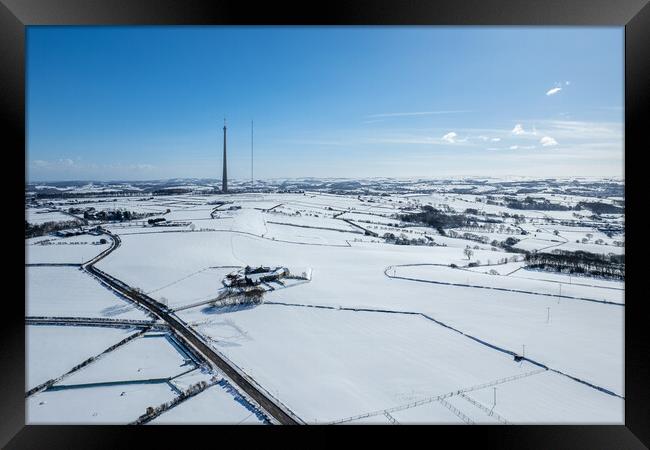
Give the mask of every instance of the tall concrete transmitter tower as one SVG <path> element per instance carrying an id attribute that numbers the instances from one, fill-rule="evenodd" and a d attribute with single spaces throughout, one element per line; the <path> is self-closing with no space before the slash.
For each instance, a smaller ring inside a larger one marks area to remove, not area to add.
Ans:
<path id="1" fill-rule="evenodd" d="M 223 164 L 222 187 L 222 192 L 227 193 L 228 186 L 227 179 L 227 164 L 226 141 L 226 121 L 224 118 L 223 137 Z"/>

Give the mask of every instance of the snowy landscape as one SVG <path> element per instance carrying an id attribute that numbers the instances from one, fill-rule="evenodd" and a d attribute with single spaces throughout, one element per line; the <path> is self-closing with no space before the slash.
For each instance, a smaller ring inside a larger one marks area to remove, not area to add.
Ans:
<path id="1" fill-rule="evenodd" d="M 622 178 L 466 178 L 428 179 L 413 178 L 232 180 L 227 194 L 220 191 L 221 180 L 183 179 L 140 182 L 42 182 L 27 184 L 25 210 L 26 420 L 28 424 L 521 424 L 622 424 L 624 419 L 625 201 Z"/>

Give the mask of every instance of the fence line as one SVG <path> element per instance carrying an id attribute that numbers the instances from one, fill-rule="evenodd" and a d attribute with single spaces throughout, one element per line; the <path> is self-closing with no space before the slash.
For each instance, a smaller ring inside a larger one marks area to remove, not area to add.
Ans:
<path id="1" fill-rule="evenodd" d="M 331 422 L 329 424 L 338 424 L 375 416 L 382 415 L 386 412 L 390 413 L 404 410 L 441 400 L 455 395 L 459 395 L 462 393 L 481 389 L 501 384 L 537 374 L 549 370 L 545 368 L 541 368 L 521 374 L 511 376 L 495 380 L 481 384 L 435 396 L 430 397 L 406 404 L 394 407 L 353 416 Z"/>

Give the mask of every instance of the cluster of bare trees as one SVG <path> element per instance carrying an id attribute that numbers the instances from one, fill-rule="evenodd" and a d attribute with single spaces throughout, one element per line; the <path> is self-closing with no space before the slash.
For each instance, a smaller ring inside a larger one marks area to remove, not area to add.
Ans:
<path id="1" fill-rule="evenodd" d="M 188 389 L 180 393 L 177 397 L 170 401 L 162 404 L 156 407 L 149 406 L 146 410 L 145 414 L 141 415 L 133 424 L 142 424 L 146 423 L 190 397 L 198 394 L 214 384 L 216 383 L 215 378 L 209 383 L 203 380 L 190 386 Z"/>
<path id="2" fill-rule="evenodd" d="M 31 224 L 25 220 L 25 239 L 29 238 L 41 236 L 57 231 L 79 227 L 82 224 L 78 221 L 74 220 L 69 221 L 55 222 L 54 221 L 41 223 L 42 224 Z"/>
<path id="3" fill-rule="evenodd" d="M 157 213 L 143 213 L 131 211 L 121 208 L 110 210 L 105 210 L 95 211 L 92 207 L 85 210 L 83 214 L 84 219 L 89 220 L 114 221 L 125 221 L 141 219 L 157 215 Z"/>
<path id="4" fill-rule="evenodd" d="M 435 246 L 437 245 L 433 239 L 426 236 L 417 238 L 409 238 L 406 234 L 402 233 L 398 236 L 393 233 L 386 233 L 382 236 L 386 243 L 392 243 L 396 245 L 412 245 L 431 246 Z"/>
<path id="5" fill-rule="evenodd" d="M 573 207 L 551 202 L 547 199 L 541 198 L 535 198 L 528 196 L 522 200 L 517 198 L 507 197 L 503 200 L 507 201 L 507 206 L 512 209 L 529 210 L 565 211 L 577 209 Z"/>
<path id="6" fill-rule="evenodd" d="M 426 205 L 421 208 L 421 212 L 417 213 L 399 215 L 399 219 L 405 222 L 420 223 L 433 228 L 436 228 L 441 235 L 445 235 L 444 228 L 456 228 L 466 226 L 476 226 L 477 224 L 476 220 L 461 214 L 448 214 L 429 205 Z"/>
<path id="7" fill-rule="evenodd" d="M 624 255 L 618 255 L 612 254 L 606 255 L 602 255 L 581 251 L 572 252 L 557 250 L 552 253 L 531 253 L 526 255 L 527 266 L 530 267 L 560 272 L 579 273 L 610 278 L 625 279 L 625 262 Z"/>

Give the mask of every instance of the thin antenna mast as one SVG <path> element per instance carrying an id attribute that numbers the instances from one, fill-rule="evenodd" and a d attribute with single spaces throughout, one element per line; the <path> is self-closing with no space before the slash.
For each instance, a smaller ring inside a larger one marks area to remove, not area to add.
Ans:
<path id="1" fill-rule="evenodd" d="M 222 193 L 227 193 L 227 165 L 226 142 L 226 120 L 224 116 L 223 137 L 223 164 L 222 187 Z"/>
<path id="2" fill-rule="evenodd" d="M 253 122 L 251 119 L 251 188 L 252 188 L 254 184 L 253 171 L 253 164 L 254 158 L 253 147 Z"/>

